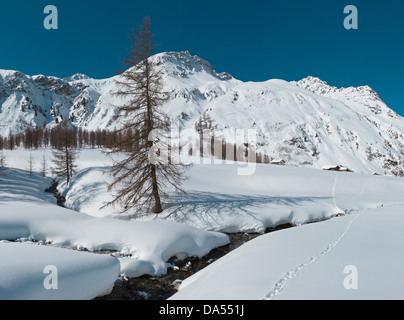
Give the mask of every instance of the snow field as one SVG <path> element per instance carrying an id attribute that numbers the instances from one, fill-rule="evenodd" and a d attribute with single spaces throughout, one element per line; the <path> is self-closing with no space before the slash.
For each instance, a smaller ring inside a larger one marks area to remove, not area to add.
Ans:
<path id="1" fill-rule="evenodd" d="M 395 177 L 324 171 L 316 169 L 269 165 L 257 165 L 256 174 L 249 176 L 237 176 L 237 165 L 194 165 L 190 170 L 190 179 L 185 183 L 186 195 L 173 194 L 173 199 L 162 215 L 119 216 L 119 208 L 108 208 L 103 212 L 98 209 L 109 198 L 105 183 L 110 178 L 104 174 L 111 162 L 99 150 L 82 150 L 79 160 L 79 171 L 68 188 L 62 181 L 60 186 L 69 206 L 80 212 L 57 207 L 53 197 L 40 191 L 51 181 L 37 174 L 30 180 L 26 171 L 19 169 L 9 169 L 8 175 L 0 177 L 0 239 L 25 241 L 33 239 L 52 242 L 52 249 L 66 251 L 60 247 L 116 251 L 115 256 L 99 264 L 110 264 L 110 260 L 119 261 L 120 269 L 117 273 L 132 277 L 148 274 L 158 275 L 167 271 L 169 257 L 202 256 L 214 248 L 228 243 L 228 236 L 214 231 L 243 232 L 263 232 L 268 227 L 288 223 L 297 227 L 266 234 L 248 242 L 184 281 L 174 299 L 402 299 L 403 259 L 400 253 L 403 242 L 404 180 Z M 358 290 L 345 289 L 344 282 L 349 275 L 343 272 L 348 265 L 358 269 Z M 28 154 L 24 149 L 6 154 L 14 165 L 24 167 Z M 30 276 L 30 260 L 27 255 L 21 265 L 26 267 L 18 274 Z M 93 288 L 92 297 L 105 293 L 105 289 Z M 43 247 L 31 244 L 14 244 L 26 249 Z M 104 270 L 112 277 L 112 268 L 106 266 Z M 6 254 L 13 260 L 22 261 L 10 254 L 10 248 Z M 43 281 L 44 273 L 35 276 Z M 79 274 L 81 264 L 76 262 Z M 7 275 L 0 279 L 6 283 Z M 95 254 L 83 253 L 89 257 Z M 40 265 L 50 262 L 44 260 Z"/>
<path id="2" fill-rule="evenodd" d="M 5 243 L 0 246 L 0 256 L 7 257 L 0 266 L 0 298 L 5 299 L 47 299 L 51 297 L 55 299 L 80 299 L 91 298 L 108 293 L 119 275 L 138 276 L 145 274 L 158 275 L 165 274 L 169 265 L 168 260 L 172 257 L 184 258 L 190 256 L 202 257 L 216 247 L 223 246 L 229 242 L 228 235 L 200 230 L 186 225 L 168 221 L 129 221 L 94 217 L 56 206 L 56 198 L 42 191 L 50 184 L 50 179 L 41 177 L 37 172 L 30 180 L 28 172 L 21 169 L 8 168 L 4 175 L 0 177 L 0 240 L 17 240 L 28 243 L 20 244 Z M 65 282 L 70 284 L 52 295 L 52 291 L 43 291 L 43 272 L 37 273 L 47 264 L 58 265 L 61 288 Z M 106 255 L 90 254 L 66 249 L 76 248 L 80 250 L 99 251 L 107 250 L 116 252 L 117 259 Z M 52 245 L 52 250 L 35 244 L 37 240 L 39 244 L 48 243 Z M 24 281 L 34 282 L 26 291 L 23 286 Z M 7 161 L 18 165 L 18 161 L 13 161 L 11 152 Z M 87 289 L 80 291 L 84 282 Z M 98 278 L 106 279 L 97 282 Z"/>
<path id="3" fill-rule="evenodd" d="M 245 164 L 198 164 L 191 167 L 188 173 L 190 178 L 184 183 L 185 195 L 172 192 L 171 203 L 166 203 L 164 212 L 158 215 L 146 214 L 134 217 L 130 214 L 120 214 L 119 206 L 99 209 L 113 197 L 107 191 L 107 183 L 111 181 L 108 175 L 108 166 L 98 166 L 95 162 L 95 166 L 82 169 L 72 180 L 70 186 L 60 185 L 60 190 L 66 198 L 66 206 L 92 216 L 151 221 L 156 220 L 165 220 L 183 223 L 204 230 L 222 232 L 239 232 L 264 233 L 267 228 L 283 224 L 299 225 L 331 218 L 339 214 L 349 213 L 358 210 L 402 202 L 402 195 L 404 191 L 403 179 L 387 176 L 375 176 L 364 174 L 324 171 L 316 169 L 257 164 L 255 174 L 248 176 L 239 176 L 236 170 Z M 98 161 L 108 165 L 108 159 L 104 157 L 103 161 L 101 156 Z M 86 162 L 84 156 L 80 161 L 82 168 Z M 85 151 L 91 154 L 91 149 Z"/>
<path id="4" fill-rule="evenodd" d="M 180 287 L 180 291 L 169 299 L 189 300 L 220 299 L 243 300 L 260 300 L 265 299 L 306 300 L 363 300 L 404 299 L 404 293 L 402 289 L 404 283 L 402 247 L 404 241 L 404 227 L 403 204 L 356 212 L 347 216 L 267 234 L 252 240 L 184 281 Z M 356 270 L 356 274 L 349 272 L 352 267 Z M 350 287 L 353 280 L 357 287 Z"/>

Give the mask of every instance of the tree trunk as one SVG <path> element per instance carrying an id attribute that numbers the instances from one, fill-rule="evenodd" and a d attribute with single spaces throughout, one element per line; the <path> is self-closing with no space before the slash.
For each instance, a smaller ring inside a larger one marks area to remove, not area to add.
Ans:
<path id="1" fill-rule="evenodd" d="M 69 155 L 67 143 L 66 141 L 65 149 L 65 153 L 66 169 L 67 185 L 69 185 L 70 179 L 70 172 L 69 159 Z"/>
<path id="2" fill-rule="evenodd" d="M 151 167 L 152 188 L 152 192 L 155 202 L 155 213 L 159 214 L 160 213 L 163 211 L 159 194 L 157 180 L 156 170 L 155 165 L 152 164 Z"/>

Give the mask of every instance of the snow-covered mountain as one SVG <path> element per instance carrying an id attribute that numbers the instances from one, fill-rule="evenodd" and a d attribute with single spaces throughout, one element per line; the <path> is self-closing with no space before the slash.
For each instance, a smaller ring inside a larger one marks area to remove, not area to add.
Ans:
<path id="1" fill-rule="evenodd" d="M 335 88 L 317 78 L 309 77 L 296 82 L 288 82 L 281 80 L 271 80 L 264 82 L 243 82 L 226 73 L 216 73 L 210 63 L 187 52 L 170 52 L 158 54 L 152 57 L 158 65 L 165 81 L 165 90 L 171 92 L 171 98 L 164 107 L 171 117 L 177 120 L 183 128 L 215 129 L 220 130 L 227 128 L 240 129 L 257 129 L 257 149 L 273 159 L 283 159 L 287 165 L 321 167 L 325 165 L 343 165 L 357 172 L 404 175 L 404 164 L 401 159 L 404 155 L 404 119 L 391 110 L 370 87 Z M 115 77 L 98 80 L 79 74 L 63 79 L 41 76 L 29 76 L 16 71 L 0 70 L 0 131 L 4 134 L 21 131 L 30 126 L 41 126 L 45 123 L 50 126 L 66 117 L 75 125 L 89 130 L 112 129 L 118 125 L 113 118 L 117 110 L 112 106 L 121 104 L 113 94 L 116 90 Z"/>

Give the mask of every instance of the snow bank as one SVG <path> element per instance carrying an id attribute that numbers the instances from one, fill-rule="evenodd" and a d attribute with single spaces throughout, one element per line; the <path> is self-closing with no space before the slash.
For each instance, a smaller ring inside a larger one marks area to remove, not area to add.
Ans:
<path id="1" fill-rule="evenodd" d="M 174 256 L 182 258 L 190 256 L 196 256 L 201 257 L 208 253 L 214 248 L 228 244 L 228 235 L 205 231 L 181 224 L 167 221 L 126 221 L 122 220 L 92 217 L 47 204 L 41 203 L 30 203 L 28 211 L 26 204 L 18 202 L 10 202 L 6 210 L 0 214 L 0 239 L 13 239 L 31 236 L 35 240 L 51 241 L 52 245 L 85 248 L 91 251 L 110 250 L 117 251 L 125 255 L 130 255 L 132 260 L 137 260 L 136 264 L 125 261 L 122 272 L 128 275 L 140 275 L 146 273 L 152 275 L 160 275 L 165 273 L 169 265 L 167 261 Z M 141 272 L 135 268 L 138 264 L 142 264 L 142 269 L 148 272 Z"/>
<path id="2" fill-rule="evenodd" d="M 8 169 L 7 176 L 2 178 L 0 185 L 0 240 L 12 240 L 29 237 L 33 239 L 51 242 L 54 246 L 61 246 L 85 248 L 91 251 L 112 250 L 124 255 L 121 272 L 130 275 L 140 275 L 145 273 L 153 275 L 164 274 L 169 266 L 167 262 L 171 257 L 176 256 L 181 258 L 191 256 L 201 257 L 216 247 L 223 246 L 229 242 L 228 235 L 200 230 L 186 225 L 168 221 L 128 221 L 93 217 L 70 210 L 56 206 L 55 201 L 51 196 L 39 191 L 46 179 L 37 176 L 33 179 L 27 179 L 25 171 L 14 169 Z"/>
<path id="3" fill-rule="evenodd" d="M 250 299 L 343 299 L 404 299 L 404 259 L 401 253 L 404 240 L 404 204 L 356 212 L 348 216 L 332 219 L 321 223 L 311 224 L 267 234 L 250 241 L 184 281 L 179 292 L 170 299 L 219 299 L 239 300 Z M 356 283 L 357 287 L 351 287 L 352 283 Z"/>
<path id="4" fill-rule="evenodd" d="M 119 274 L 120 269 L 118 260 L 107 255 L 99 255 L 59 248 L 29 244 L 9 243 L 1 242 L 0 247 L 0 294 L 0 300 L 40 300 L 75 299 L 79 300 L 90 299 L 110 293 Z"/>

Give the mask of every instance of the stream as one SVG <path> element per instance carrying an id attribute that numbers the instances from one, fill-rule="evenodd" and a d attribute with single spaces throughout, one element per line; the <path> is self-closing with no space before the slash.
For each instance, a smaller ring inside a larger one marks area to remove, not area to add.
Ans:
<path id="1" fill-rule="evenodd" d="M 230 243 L 224 246 L 214 249 L 202 258 L 192 257 L 182 260 L 173 258 L 168 261 L 173 265 L 168 269 L 166 274 L 158 277 L 145 275 L 137 278 L 121 278 L 117 280 L 111 293 L 105 296 L 96 298 L 95 300 L 166 300 L 177 292 L 181 282 L 220 258 L 249 241 L 263 234 L 255 233 L 251 234 L 247 233 L 232 233 L 228 235 L 230 239 Z M 293 226 L 289 224 L 285 224 L 272 228 L 268 228 L 265 233 L 273 232 L 279 230 L 291 227 Z"/>
<path id="2" fill-rule="evenodd" d="M 249 241 L 263 234 L 258 233 L 228 233 L 230 241 L 227 245 L 213 249 L 206 255 L 201 258 L 195 257 L 191 257 L 181 260 L 174 257 L 167 261 L 172 265 L 168 269 L 166 274 L 159 276 L 153 276 L 145 275 L 134 278 L 127 278 L 121 277 L 116 280 L 111 294 L 96 298 L 93 300 L 166 300 L 177 292 L 181 282 L 220 258 Z M 58 206 L 63 207 L 66 200 L 57 190 L 58 182 L 53 180 L 51 186 L 44 191 L 50 193 L 56 198 Z M 266 233 L 273 232 L 282 229 L 293 227 L 289 223 L 272 228 L 267 228 Z M 111 254 L 114 252 L 106 251 L 93 252 L 99 254 Z M 83 250 L 80 248 L 72 248 L 76 250 Z"/>

